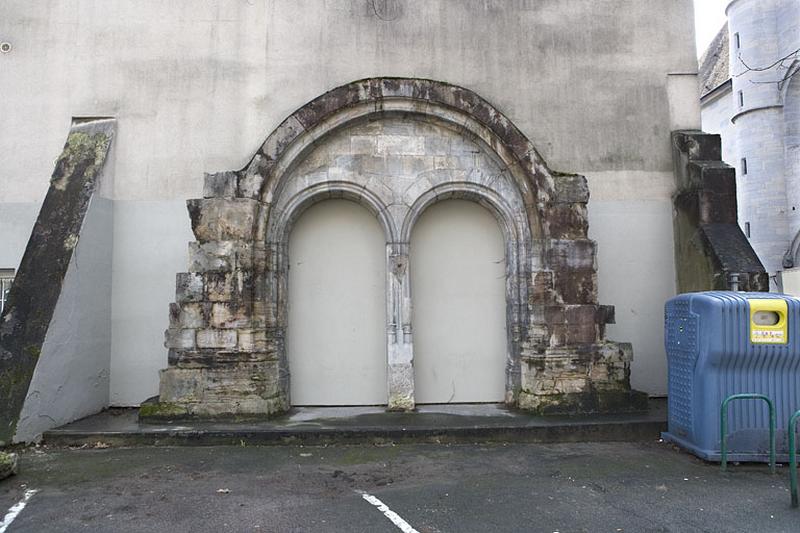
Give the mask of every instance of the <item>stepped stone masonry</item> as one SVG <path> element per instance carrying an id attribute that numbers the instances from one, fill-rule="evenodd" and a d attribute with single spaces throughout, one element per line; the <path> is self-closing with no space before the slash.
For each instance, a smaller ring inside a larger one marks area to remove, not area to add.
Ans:
<path id="1" fill-rule="evenodd" d="M 170 307 L 166 344 L 170 366 L 161 373 L 159 402 L 142 406 L 143 418 L 195 416 L 268 416 L 285 412 L 291 405 L 291 382 L 285 344 L 288 292 L 287 241 L 292 225 L 307 207 L 323 199 L 340 198 L 358 202 L 376 215 L 386 235 L 386 347 L 389 409 L 414 409 L 412 306 L 408 262 L 410 234 L 416 220 L 430 204 L 452 198 L 477 201 L 494 213 L 505 237 L 507 353 L 506 370 L 506 404 L 541 413 L 564 413 L 642 410 L 647 396 L 630 390 L 631 345 L 605 340 L 605 324 L 614 322 L 614 308 L 597 304 L 596 244 L 588 239 L 587 204 L 589 196 L 585 177 L 551 172 L 524 135 L 499 111 L 467 89 L 429 80 L 380 78 L 358 81 L 330 91 L 295 112 L 272 133 L 245 169 L 206 175 L 203 198 L 187 201 L 196 242 L 189 244 L 189 272 L 177 274 L 176 301 Z"/>
<path id="2" fill-rule="evenodd" d="M 735 169 L 721 161 L 721 136 L 695 131 L 675 131 L 672 136 L 677 189 L 674 198 L 674 234 L 676 250 L 676 273 L 679 293 L 709 290 L 769 291 L 769 276 L 738 224 Z"/>

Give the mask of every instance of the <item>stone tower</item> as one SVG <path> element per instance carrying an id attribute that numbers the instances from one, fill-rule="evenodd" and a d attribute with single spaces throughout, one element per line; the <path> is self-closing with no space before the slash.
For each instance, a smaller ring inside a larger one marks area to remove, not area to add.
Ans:
<path id="1" fill-rule="evenodd" d="M 730 34 L 730 61 L 734 110 L 732 120 L 738 160 L 733 163 L 737 166 L 740 221 L 768 272 L 773 273 L 795 265 L 786 263 L 790 244 L 800 227 L 800 80 L 788 77 L 799 64 L 791 58 L 782 64 L 767 68 L 800 47 L 800 3 L 794 0 L 734 0 L 727 6 Z"/>

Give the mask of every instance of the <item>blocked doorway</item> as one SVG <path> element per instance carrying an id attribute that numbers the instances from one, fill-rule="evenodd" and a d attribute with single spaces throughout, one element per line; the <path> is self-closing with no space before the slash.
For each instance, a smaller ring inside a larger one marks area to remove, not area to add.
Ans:
<path id="1" fill-rule="evenodd" d="M 374 215 L 358 204 L 345 200 L 326 200 L 311 207 L 300 216 L 290 234 L 288 252 L 289 256 L 287 353 L 289 366 L 291 403 L 298 406 L 325 405 L 381 405 L 387 403 L 387 365 L 385 331 L 385 235 Z"/>
<path id="2" fill-rule="evenodd" d="M 502 234 L 496 220 L 489 211 L 476 203 L 463 200 L 448 200 L 433 205 L 423 213 L 413 229 L 410 246 L 411 287 L 413 298 L 412 322 L 415 339 L 414 369 L 416 402 L 422 403 L 504 402 L 506 369 L 505 250 Z"/>

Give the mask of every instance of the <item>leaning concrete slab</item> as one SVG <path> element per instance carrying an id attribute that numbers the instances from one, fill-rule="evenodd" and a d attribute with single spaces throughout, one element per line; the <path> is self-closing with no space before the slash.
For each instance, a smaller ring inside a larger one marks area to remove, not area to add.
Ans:
<path id="1" fill-rule="evenodd" d="M 35 224 L 0 322 L 0 445 L 35 440 L 45 430 L 94 413 L 108 405 L 108 385 L 110 342 L 111 238 L 113 210 L 111 202 L 100 193 L 101 183 L 111 178 L 105 170 L 116 123 L 112 118 L 74 119 L 62 153 L 56 163 L 48 191 Z"/>

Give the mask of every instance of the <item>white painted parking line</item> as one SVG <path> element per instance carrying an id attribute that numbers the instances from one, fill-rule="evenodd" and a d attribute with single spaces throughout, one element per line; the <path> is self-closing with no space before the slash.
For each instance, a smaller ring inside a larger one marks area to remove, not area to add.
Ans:
<path id="1" fill-rule="evenodd" d="M 30 489 L 25 492 L 22 500 L 10 508 L 0 524 L 0 533 L 5 533 L 6 530 L 25 507 L 32 496 L 38 492 L 36 489 Z"/>
<path id="2" fill-rule="evenodd" d="M 415 529 L 396 513 L 393 511 L 379 499 L 367 493 L 362 492 L 361 494 L 363 499 L 374 506 L 380 511 L 399 529 L 404 533 L 419 533 Z"/>

